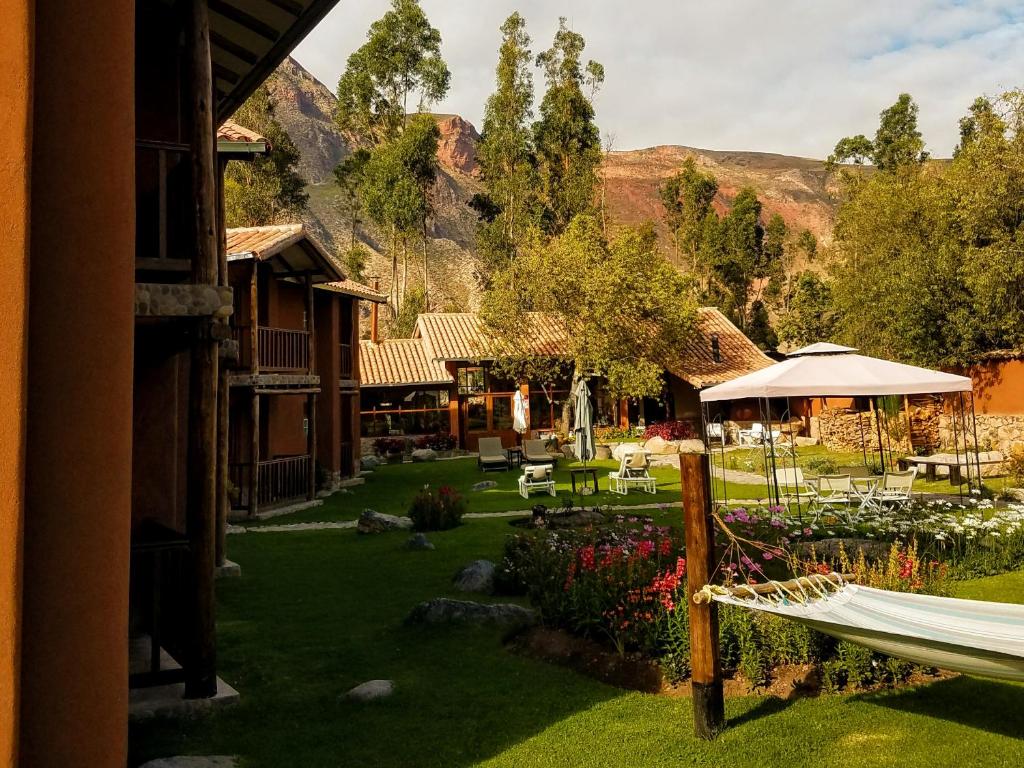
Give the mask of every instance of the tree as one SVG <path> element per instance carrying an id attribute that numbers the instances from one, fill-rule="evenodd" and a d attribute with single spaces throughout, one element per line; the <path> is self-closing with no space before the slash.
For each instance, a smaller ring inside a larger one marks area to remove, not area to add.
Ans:
<path id="1" fill-rule="evenodd" d="M 338 84 L 335 118 L 340 129 L 352 139 L 371 142 L 392 141 L 402 131 L 407 121 L 410 95 L 417 99 L 417 108 L 421 111 L 445 96 L 450 86 L 450 73 L 440 53 L 441 35 L 429 22 L 417 0 L 392 0 L 390 11 L 370 26 L 367 42 L 350 56 Z"/>
<path id="2" fill-rule="evenodd" d="M 349 250 L 354 249 L 356 245 L 356 234 L 361 208 L 359 197 L 359 188 L 362 182 L 366 166 L 370 158 L 370 151 L 361 148 L 354 151 L 334 168 L 335 180 L 342 193 L 341 200 L 344 212 L 348 214 L 350 221 L 350 235 Z"/>
<path id="3" fill-rule="evenodd" d="M 693 272 L 697 272 L 704 221 L 711 209 L 712 203 L 718 191 L 717 181 L 713 175 L 701 172 L 692 158 L 686 158 L 680 171 L 665 181 L 659 189 L 659 195 L 666 212 L 665 222 L 671 232 L 677 261 L 685 255 Z"/>
<path id="4" fill-rule="evenodd" d="M 780 313 L 778 324 L 778 336 L 781 341 L 793 347 L 800 347 L 820 341 L 832 341 L 836 331 L 834 311 L 832 305 L 831 290 L 829 284 L 813 271 L 806 270 L 799 273 L 793 281 L 791 293 L 785 306 Z"/>
<path id="5" fill-rule="evenodd" d="M 917 128 L 918 107 L 909 94 L 902 93 L 893 105 L 881 112 L 879 126 L 873 141 L 861 135 L 841 139 L 837 144 L 832 155 L 826 160 L 829 166 L 845 163 L 861 164 L 869 160 L 880 171 L 892 171 L 921 164 L 927 160 L 929 154 L 924 151 L 924 142 Z"/>
<path id="6" fill-rule="evenodd" d="M 422 272 L 424 301 L 429 307 L 429 282 L 427 221 L 433 210 L 434 205 L 432 190 L 435 184 L 438 170 L 437 151 L 440 132 L 436 121 L 431 115 L 419 114 L 412 118 L 397 143 L 399 154 L 403 164 L 419 191 L 420 198 L 415 209 L 419 215 L 419 222 L 422 250 Z M 408 265 L 403 276 L 408 277 Z"/>
<path id="7" fill-rule="evenodd" d="M 261 85 L 238 110 L 233 117 L 234 121 L 266 138 L 271 148 L 268 156 L 255 158 L 249 161 L 232 161 L 227 164 L 224 179 L 225 217 L 227 227 L 268 225 L 281 221 L 286 218 L 294 218 L 306 208 L 308 196 L 304 191 L 305 182 L 297 170 L 300 154 L 288 134 L 274 116 L 274 102 L 266 85 Z"/>
<path id="8" fill-rule="evenodd" d="M 539 109 L 539 118 L 532 127 L 537 158 L 538 189 L 543 209 L 543 226 L 548 233 L 554 235 L 561 233 L 575 216 L 593 211 L 597 179 L 596 170 L 601 160 L 600 133 L 594 121 L 593 96 L 605 77 L 603 67 L 592 60 L 584 67 L 580 59 L 586 43 L 581 35 L 567 28 L 566 21 L 562 17 L 551 48 L 537 55 L 537 65 L 543 69 L 547 88 Z M 582 91 L 586 87 L 591 92 L 590 98 Z"/>
<path id="9" fill-rule="evenodd" d="M 691 333 L 696 313 L 689 281 L 657 254 L 655 233 L 651 226 L 623 229 L 611 243 L 604 238 L 600 222 L 592 216 L 577 216 L 561 234 L 546 243 L 536 237 L 506 269 L 516 273 L 511 279 L 495 279 L 483 302 L 481 314 L 490 332 L 498 339 L 501 352 L 495 365 L 508 377 L 550 380 L 566 365 L 573 371 L 574 379 L 590 374 L 605 376 L 612 397 L 659 397 L 662 392 L 664 367 L 677 354 L 679 343 Z M 543 371 L 523 329 L 530 326 L 526 312 L 548 312 L 564 330 L 569 344 L 564 359 L 549 361 L 550 371 Z"/>
<path id="10" fill-rule="evenodd" d="M 487 188 L 486 200 L 478 197 L 473 205 L 481 215 L 479 241 L 484 257 L 494 264 L 501 264 L 514 257 L 526 231 L 536 219 L 535 175 L 532 136 L 529 123 L 532 116 L 533 94 L 530 43 L 524 19 L 517 13 L 512 13 L 501 26 L 502 38 L 496 70 L 496 90 L 488 99 L 485 109 L 482 138 L 477 150 L 477 156 Z"/>
<path id="11" fill-rule="evenodd" d="M 400 309 L 390 325 L 389 332 L 389 338 L 411 338 L 415 330 L 418 316 L 428 310 L 426 295 L 420 287 L 412 287 L 403 298 Z"/>

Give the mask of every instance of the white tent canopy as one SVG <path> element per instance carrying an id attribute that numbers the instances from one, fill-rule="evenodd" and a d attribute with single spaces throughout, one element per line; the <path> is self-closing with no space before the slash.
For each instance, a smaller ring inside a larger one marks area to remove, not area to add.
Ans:
<path id="1" fill-rule="evenodd" d="M 843 397 L 928 394 L 972 391 L 971 378 L 856 354 L 848 348 L 823 343 L 811 345 L 795 352 L 782 362 L 702 391 L 700 397 L 702 403 L 753 398 L 772 398 L 838 396 Z"/>

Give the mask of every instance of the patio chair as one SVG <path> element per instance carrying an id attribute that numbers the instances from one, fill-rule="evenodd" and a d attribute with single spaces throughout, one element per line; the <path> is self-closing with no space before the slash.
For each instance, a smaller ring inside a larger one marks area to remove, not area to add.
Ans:
<path id="1" fill-rule="evenodd" d="M 630 485 L 635 486 L 651 494 L 656 494 L 656 480 L 648 474 L 650 464 L 647 452 L 634 452 L 623 454 L 618 470 L 609 473 L 609 490 L 620 495 L 627 495 Z"/>
<path id="2" fill-rule="evenodd" d="M 527 465 L 523 466 L 523 472 L 518 481 L 519 493 L 525 499 L 529 499 L 530 492 L 536 490 L 545 491 L 552 497 L 556 496 L 555 483 L 552 476 L 552 465 Z"/>
<path id="3" fill-rule="evenodd" d="M 721 422 L 710 422 L 706 428 L 706 437 L 709 444 L 712 442 L 716 442 L 724 446 L 726 441 L 723 425 Z"/>
<path id="4" fill-rule="evenodd" d="M 781 430 L 771 430 L 770 447 L 771 445 L 772 453 L 775 457 L 790 458 L 794 458 L 794 453 L 792 443 L 784 440 L 783 439 Z M 763 440 L 763 433 L 762 434 L 762 442 Z"/>
<path id="5" fill-rule="evenodd" d="M 784 467 L 774 469 L 774 481 L 778 488 L 780 496 L 780 501 L 788 505 L 795 501 L 798 505 L 813 500 L 818 494 L 809 486 L 805 479 L 801 468 Z"/>
<path id="6" fill-rule="evenodd" d="M 482 471 L 486 471 L 494 469 L 503 470 L 509 469 L 508 459 L 506 455 L 500 438 L 496 437 L 481 437 L 478 442 L 478 468 Z"/>
<path id="7" fill-rule="evenodd" d="M 881 510 L 893 512 L 906 511 L 912 503 L 913 485 L 918 470 L 914 467 L 906 471 L 898 472 L 885 472 L 876 495 L 876 501 Z"/>
<path id="8" fill-rule="evenodd" d="M 754 422 L 749 429 L 740 429 L 738 433 L 740 444 L 757 445 L 762 444 L 764 437 L 764 425 L 758 422 Z"/>
<path id="9" fill-rule="evenodd" d="M 854 492 L 851 474 L 841 475 L 822 475 L 809 483 L 810 489 L 814 492 L 814 496 L 811 500 L 809 509 L 813 509 L 815 522 L 823 513 L 831 513 L 849 523 L 853 523 L 856 517 L 852 513 L 855 504 L 859 510 L 860 499 Z"/>
<path id="10" fill-rule="evenodd" d="M 523 457 L 526 462 L 530 464 L 549 464 L 554 466 L 556 462 L 556 457 L 549 453 L 543 440 L 535 439 L 523 440 Z"/>

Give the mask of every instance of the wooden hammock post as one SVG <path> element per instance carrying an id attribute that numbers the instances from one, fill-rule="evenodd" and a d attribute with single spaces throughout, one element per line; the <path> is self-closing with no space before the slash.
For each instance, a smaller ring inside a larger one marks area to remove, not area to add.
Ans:
<path id="1" fill-rule="evenodd" d="M 710 582 L 715 569 L 714 530 L 711 514 L 711 484 L 709 456 L 705 453 L 699 454 L 680 454 L 680 466 L 684 519 L 687 572 L 687 596 L 690 619 L 692 694 L 695 734 L 701 739 L 713 739 L 725 726 L 723 687 L 719 643 L 718 609 L 714 602 L 695 604 L 692 596 Z"/>

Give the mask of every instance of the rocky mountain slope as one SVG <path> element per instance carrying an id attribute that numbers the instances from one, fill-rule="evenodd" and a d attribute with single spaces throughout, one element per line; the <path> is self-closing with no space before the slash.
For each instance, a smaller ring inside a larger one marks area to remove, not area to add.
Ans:
<path id="1" fill-rule="evenodd" d="M 778 212 L 794 230 L 809 229 L 825 246 L 830 242 L 834 210 L 822 161 L 756 152 L 722 152 L 679 146 L 659 146 L 651 149 L 609 152 L 603 171 L 608 216 L 614 227 L 654 220 L 660 223 L 663 213 L 657 191 L 663 180 L 676 172 L 689 155 L 703 168 L 714 174 L 720 184 L 716 207 L 725 211 L 741 187 L 752 186 L 758 193 L 767 215 Z M 474 149 L 480 137 L 473 125 L 457 115 L 436 115 L 442 136 L 438 152 L 442 171 L 435 193 L 436 214 L 430 225 L 429 270 L 433 306 L 442 309 L 473 309 L 477 304 L 482 283 L 481 267 L 474 253 L 475 214 L 465 203 L 482 188 Z M 351 221 L 343 214 L 332 170 L 349 150 L 331 120 L 335 101 L 334 93 L 290 57 L 279 68 L 268 85 L 277 102 L 276 114 L 303 155 L 299 170 L 309 181 L 310 204 L 306 223 L 337 253 L 348 247 Z M 375 252 L 366 274 L 379 277 L 384 291 L 390 276 L 390 260 L 381 254 L 380 234 L 367 224 L 360 224 L 358 238 Z M 418 246 L 410 254 L 409 283 L 420 283 L 422 270 Z M 662 232 L 666 255 L 669 251 L 667 233 Z"/>

